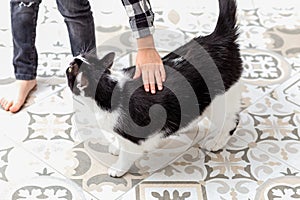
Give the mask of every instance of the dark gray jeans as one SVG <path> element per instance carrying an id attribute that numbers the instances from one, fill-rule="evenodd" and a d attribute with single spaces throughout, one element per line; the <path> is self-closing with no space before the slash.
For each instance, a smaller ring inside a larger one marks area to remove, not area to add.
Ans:
<path id="1" fill-rule="evenodd" d="M 11 19 L 14 51 L 13 52 L 13 64 L 14 66 L 16 79 L 21 80 L 31 80 L 36 78 L 36 74 L 38 62 L 37 51 L 35 46 L 36 32 L 37 19 L 39 7 L 41 0 L 11 0 Z M 88 0 L 56 0 L 58 9 L 64 18 L 67 26 L 71 45 L 72 54 L 75 56 L 83 52 L 96 51 L 95 36 L 94 22 L 89 2 Z M 48 39 L 46 34 L 43 38 Z"/>

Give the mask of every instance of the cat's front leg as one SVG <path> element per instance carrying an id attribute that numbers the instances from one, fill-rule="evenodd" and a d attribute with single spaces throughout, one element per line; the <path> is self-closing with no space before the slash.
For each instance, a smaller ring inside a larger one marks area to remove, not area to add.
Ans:
<path id="1" fill-rule="evenodd" d="M 128 171 L 137 159 L 139 159 L 143 154 L 141 148 L 137 147 L 131 148 L 133 147 L 128 148 L 128 145 L 120 144 L 121 149 L 120 150 L 119 156 L 117 162 L 112 165 L 108 170 L 108 174 L 112 177 L 120 177 L 127 173 Z"/>
<path id="2" fill-rule="evenodd" d="M 113 155 L 118 156 L 120 152 L 120 147 L 119 142 L 117 138 L 114 138 L 116 139 L 112 142 L 110 144 L 108 149 L 109 153 L 111 153 Z"/>

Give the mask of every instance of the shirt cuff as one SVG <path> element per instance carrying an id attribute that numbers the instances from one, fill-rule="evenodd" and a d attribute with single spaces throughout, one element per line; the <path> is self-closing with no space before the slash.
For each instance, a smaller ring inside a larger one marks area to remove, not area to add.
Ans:
<path id="1" fill-rule="evenodd" d="M 138 31 L 132 31 L 132 34 L 134 38 L 139 39 L 137 38 L 142 38 L 150 35 L 154 35 L 153 34 L 155 30 L 154 26 L 150 27 L 149 27 L 137 30 Z"/>

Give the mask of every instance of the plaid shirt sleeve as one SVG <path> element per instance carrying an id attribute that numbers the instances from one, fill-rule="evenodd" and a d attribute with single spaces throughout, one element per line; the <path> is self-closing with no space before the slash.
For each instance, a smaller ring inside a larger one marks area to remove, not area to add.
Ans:
<path id="1" fill-rule="evenodd" d="M 152 11 L 151 6 L 149 0 L 122 0 L 123 6 L 125 7 L 127 14 L 129 17 L 129 23 L 133 33 L 134 38 L 140 38 L 145 37 L 153 33 L 154 31 L 153 20 L 154 22 L 154 14 Z"/>

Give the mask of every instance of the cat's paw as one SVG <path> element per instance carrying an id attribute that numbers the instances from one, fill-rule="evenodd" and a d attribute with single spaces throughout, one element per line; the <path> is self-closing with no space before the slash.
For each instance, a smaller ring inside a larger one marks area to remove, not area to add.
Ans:
<path id="1" fill-rule="evenodd" d="M 120 152 L 120 149 L 113 144 L 110 144 L 108 149 L 109 153 L 111 153 L 113 155 L 118 156 Z"/>
<path id="2" fill-rule="evenodd" d="M 110 167 L 108 170 L 108 175 L 112 177 L 117 178 L 122 176 L 127 173 L 127 171 L 118 169 L 114 167 Z"/>

